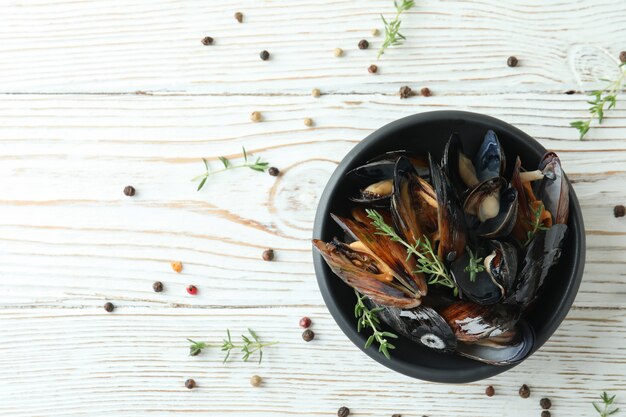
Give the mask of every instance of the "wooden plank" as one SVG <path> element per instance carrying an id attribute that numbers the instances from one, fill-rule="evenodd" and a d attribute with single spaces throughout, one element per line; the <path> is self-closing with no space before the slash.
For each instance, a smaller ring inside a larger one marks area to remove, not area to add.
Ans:
<path id="1" fill-rule="evenodd" d="M 390 17 L 395 13 L 389 0 L 379 0 L 364 2 L 327 0 L 292 2 L 227 0 L 218 2 L 159 0 L 147 2 L 136 0 L 124 2 L 55 1 L 43 0 L 29 3 L 11 2 L 3 7 L 0 49 L 3 59 L 0 69 L 0 92 L 89 92 L 178 91 L 228 94 L 233 93 L 307 94 L 314 87 L 333 93 L 372 92 L 395 93 L 401 85 L 429 86 L 436 93 L 458 93 L 562 91 L 589 87 L 584 82 L 615 73 L 618 53 L 624 46 L 626 10 L 621 0 L 594 0 L 529 2 L 522 0 L 509 1 L 421 0 L 403 19 L 402 32 L 408 38 L 402 48 L 390 49 L 380 61 L 376 60 L 377 50 L 383 42 L 383 36 L 373 37 L 370 32 L 373 28 L 382 29 L 380 13 Z M 506 67 L 506 59 L 515 54 L 521 62 L 517 68 Z M 372 44 L 368 50 L 358 50 L 357 43 L 365 37 Z M 214 46 L 203 46 L 199 40 L 208 35 L 215 38 Z M 271 58 L 267 63 L 260 60 L 259 51 L 270 50 Z M 373 62 L 379 66 L 379 74 L 370 75 L 366 69 Z M 237 11 L 244 12 L 244 23 L 238 24 L 232 15 Z M 332 51 L 337 47 L 345 49 L 345 57 L 335 58 Z"/>
<path id="2" fill-rule="evenodd" d="M 577 141 L 575 131 L 566 125 L 585 107 L 580 98 L 553 94 L 502 94 L 473 97 L 443 96 L 405 100 L 390 96 L 325 96 L 319 99 L 296 96 L 144 96 L 4 95 L 0 101 L 0 177 L 5 179 L 0 204 L 3 215 L 0 221 L 0 283 L 4 289 L 3 305 L 26 306 L 100 306 L 107 298 L 122 306 L 144 305 L 251 306 L 259 304 L 277 306 L 322 306 L 312 267 L 309 241 L 317 200 L 337 163 L 355 144 L 373 130 L 397 118 L 421 111 L 458 108 L 488 113 L 512 123 L 537 137 L 544 145 L 559 152 L 581 201 L 588 234 L 588 251 L 585 278 L 576 302 L 578 306 L 624 307 L 624 252 L 626 248 L 626 222 L 612 216 L 613 205 L 626 201 L 625 173 L 626 147 L 626 111 L 614 110 L 603 126 L 590 132 L 590 140 Z M 219 154 L 240 159 L 241 145 L 279 167 L 283 174 L 278 179 L 244 169 L 214 176 L 200 193 L 190 179 L 204 170 L 200 157 L 208 157 L 215 168 Z M 262 262 L 260 253 L 268 247 L 276 249 L 276 262 Z M 250 123 L 247 115 L 255 109 L 263 112 L 266 122 Z M 170 260 L 183 260 L 185 267 L 181 275 L 171 272 Z M 187 296 L 183 287 L 193 283 L 201 288 L 198 297 Z M 153 294 L 151 286 L 156 279 L 166 283 L 164 294 Z M 138 189 L 136 197 L 124 197 L 121 189 L 130 183 Z M 307 129 L 301 122 L 307 116 L 315 119 L 315 126 Z"/>

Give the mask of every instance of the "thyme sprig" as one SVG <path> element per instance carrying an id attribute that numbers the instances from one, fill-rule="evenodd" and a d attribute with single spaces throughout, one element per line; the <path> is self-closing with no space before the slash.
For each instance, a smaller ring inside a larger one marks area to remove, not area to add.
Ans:
<path id="1" fill-rule="evenodd" d="M 617 413 L 619 410 L 619 408 L 615 408 L 611 409 L 615 399 L 615 395 L 609 397 L 609 395 L 605 391 L 600 397 L 603 403 L 601 406 L 596 403 L 592 403 L 597 412 L 600 414 L 600 417 L 606 417 L 613 414 Z M 602 405 L 604 406 L 602 409 Z"/>
<path id="2" fill-rule="evenodd" d="M 268 167 L 269 163 L 261 160 L 260 156 L 253 162 L 249 162 L 247 153 L 244 146 L 242 147 L 244 163 L 235 165 L 227 158 L 223 156 L 219 156 L 218 158 L 222 163 L 224 167 L 223 169 L 212 171 L 207 160 L 203 158 L 202 160 L 205 166 L 206 172 L 193 178 L 191 181 L 196 181 L 200 180 L 197 190 L 199 191 L 205 184 L 209 176 L 232 169 L 241 168 L 249 168 L 256 171 L 264 172 Z"/>
<path id="3" fill-rule="evenodd" d="M 241 335 L 242 343 L 238 344 L 232 341 L 230 330 L 227 328 L 227 338 L 223 340 L 221 345 L 204 342 L 197 342 L 191 339 L 187 339 L 191 344 L 189 348 L 191 356 L 195 356 L 202 352 L 203 349 L 211 347 L 221 347 L 222 351 L 227 352 L 222 362 L 224 363 L 229 359 L 231 352 L 235 349 L 240 349 L 243 354 L 242 359 L 245 363 L 254 353 L 259 352 L 259 364 L 261 363 L 263 355 L 263 348 L 266 347 L 278 344 L 280 342 L 269 342 L 263 343 L 258 336 L 252 329 L 248 329 L 249 336 L 245 335 Z"/>
<path id="4" fill-rule="evenodd" d="M 410 9 L 414 6 L 414 0 L 402 0 L 399 4 L 397 0 L 394 0 L 394 5 L 396 9 L 396 14 L 394 19 L 388 22 L 382 14 L 381 17 L 385 30 L 385 39 L 380 49 L 379 50 L 377 58 L 380 59 L 380 58 L 388 47 L 399 45 L 407 38 L 399 32 L 401 22 L 400 17 L 402 13 Z"/>
<path id="5" fill-rule="evenodd" d="M 366 208 L 367 216 L 372 220 L 371 224 L 375 226 L 378 231 L 377 234 L 388 236 L 393 241 L 401 243 L 406 249 L 407 253 L 407 259 L 414 255 L 419 266 L 415 272 L 429 274 L 428 284 L 432 285 L 436 284 L 445 286 L 454 289 L 454 294 L 458 294 L 458 289 L 450 274 L 440 258 L 436 254 L 429 239 L 425 235 L 421 238 L 413 245 L 409 244 L 399 236 L 393 228 L 385 222 L 383 217 L 375 210 Z"/>
<path id="6" fill-rule="evenodd" d="M 533 218 L 531 224 L 532 228 L 533 229 L 527 232 L 527 239 L 523 246 L 528 246 L 534 237 L 537 232 L 541 230 L 544 231 L 548 230 L 549 228 L 543 225 L 541 221 L 541 215 L 544 209 L 544 205 L 541 201 L 533 211 Z"/>
<path id="7" fill-rule="evenodd" d="M 483 264 L 483 258 L 477 258 L 470 248 L 466 246 L 466 249 L 469 254 L 469 263 L 464 270 L 470 274 L 470 281 L 475 282 L 477 273 L 485 271 L 485 268 Z"/>
<path id="8" fill-rule="evenodd" d="M 575 128 L 580 132 L 581 141 L 590 129 L 592 121 L 597 119 L 598 124 L 602 124 L 604 117 L 605 106 L 607 106 L 606 111 L 616 107 L 617 95 L 625 87 L 626 75 L 626 63 L 621 63 L 619 67 L 620 76 L 613 81 L 605 79 L 601 80 L 609 83 L 604 89 L 592 91 L 589 96 L 594 97 L 587 102 L 592 106 L 589 109 L 590 115 L 588 119 L 571 122 L 570 125 Z"/>
<path id="9" fill-rule="evenodd" d="M 372 328 L 372 334 L 367 340 L 365 344 L 366 350 L 375 341 L 378 343 L 380 352 L 388 359 L 390 359 L 390 355 L 389 350 L 395 349 L 395 346 L 388 341 L 387 338 L 398 338 L 398 336 L 390 332 L 381 331 L 379 328 L 380 322 L 377 315 L 384 308 L 376 308 L 370 309 L 365 305 L 364 301 L 367 297 L 363 296 L 355 290 L 357 300 L 354 311 L 357 322 L 357 330 L 359 333 L 363 329 Z"/>

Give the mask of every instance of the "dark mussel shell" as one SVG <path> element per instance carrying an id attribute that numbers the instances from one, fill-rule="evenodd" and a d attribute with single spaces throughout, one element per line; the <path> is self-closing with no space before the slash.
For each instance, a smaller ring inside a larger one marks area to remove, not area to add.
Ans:
<path id="1" fill-rule="evenodd" d="M 425 177 L 429 177 L 429 170 L 427 160 L 422 156 L 405 151 L 401 150 L 384 153 L 366 162 L 365 164 L 353 169 L 346 174 L 348 176 L 354 176 L 374 180 L 392 179 L 396 161 L 401 157 L 405 157 L 409 159 L 420 176 Z"/>
<path id="2" fill-rule="evenodd" d="M 482 339 L 475 343 L 459 343 L 456 351 L 459 355 L 493 365 L 508 365 L 518 363 L 526 358 L 530 353 L 535 343 L 535 335 L 531 326 L 524 321 L 519 321 L 514 328 L 498 336 Z"/>
<path id="3" fill-rule="evenodd" d="M 464 215 L 452 186 L 446 176 L 438 165 L 429 156 L 433 186 L 435 190 L 438 206 L 438 211 L 437 215 L 439 238 L 438 256 L 446 261 L 451 262 L 458 257 L 464 254 L 467 237 L 467 233 Z"/>
<path id="4" fill-rule="evenodd" d="M 440 314 L 448 324 L 460 342 L 472 342 L 489 337 L 497 336 L 509 330 L 515 325 L 519 318 L 520 314 L 520 310 L 516 307 L 497 304 L 489 306 L 481 305 L 466 301 L 459 301 L 440 311 Z"/>
<path id="5" fill-rule="evenodd" d="M 450 271 L 460 291 L 461 296 L 478 304 L 485 305 L 489 305 L 494 304 L 501 300 L 503 296 L 503 288 L 495 282 L 489 273 L 485 270 L 475 273 L 473 281 L 471 275 L 467 269 L 470 259 L 470 255 L 467 251 L 462 257 L 456 259 L 450 266 Z M 478 250 L 475 257 L 484 257 L 485 254 Z"/>
<path id="6" fill-rule="evenodd" d="M 417 306 L 421 303 L 421 299 L 415 296 L 400 286 L 394 284 L 387 279 L 389 266 L 371 256 L 366 253 L 355 251 L 350 246 L 336 240 L 327 243 L 314 238 L 313 245 L 321 254 L 333 272 L 347 284 L 377 303 L 384 305 L 389 305 L 402 308 L 409 308 Z"/>
<path id="7" fill-rule="evenodd" d="M 474 158 L 474 166 L 477 176 L 479 182 L 483 182 L 492 178 L 503 176 L 506 165 L 505 154 L 496 134 L 493 130 L 489 130 L 486 134 L 484 139 L 479 149 Z"/>
<path id="8" fill-rule="evenodd" d="M 491 238 L 503 237 L 509 235 L 515 225 L 517 219 L 518 205 L 518 194 L 516 189 L 510 186 L 506 188 L 506 181 L 501 177 L 497 177 L 485 181 L 476 187 L 467 197 L 464 203 L 464 211 L 475 216 L 478 221 L 474 224 L 477 234 L 482 237 Z M 493 209 L 496 204 L 497 214 L 487 212 Z"/>
<path id="9" fill-rule="evenodd" d="M 546 208 L 551 213 L 556 224 L 567 224 L 569 213 L 569 186 L 561 166 L 560 160 L 555 153 L 549 151 L 542 159 L 538 169 L 545 175 L 543 179 L 538 185 L 536 193 L 537 197 L 543 201 Z"/>
<path id="10" fill-rule="evenodd" d="M 518 268 L 518 249 L 512 243 L 491 240 L 488 247 L 493 251 L 485 258 L 486 269 L 489 274 L 496 285 L 502 290 L 503 297 L 509 294 L 516 280 Z"/>
<path id="11" fill-rule="evenodd" d="M 389 208 L 392 194 L 392 179 L 387 180 L 382 180 L 371 184 L 359 190 L 359 192 L 355 195 L 348 198 L 355 203 L 381 208 Z"/>
<path id="12" fill-rule="evenodd" d="M 504 301 L 507 304 L 517 304 L 525 307 L 532 303 L 538 295 L 550 270 L 558 261 L 561 255 L 562 246 L 565 239 L 568 227 L 563 224 L 555 224 L 546 231 L 542 230 L 538 231 L 533 238 L 527 248 L 522 268 L 509 295 Z"/>
<path id="13" fill-rule="evenodd" d="M 457 346 L 457 339 L 447 323 L 433 308 L 422 306 L 410 309 L 391 308 L 387 307 L 380 311 L 379 316 L 383 321 L 401 335 L 412 341 L 419 343 L 427 347 L 446 353 L 453 353 Z"/>
<path id="14" fill-rule="evenodd" d="M 464 151 L 461 139 L 458 133 L 454 131 L 445 146 L 441 162 L 441 166 L 443 171 L 447 176 L 450 182 L 456 191 L 459 198 L 462 198 L 468 190 L 479 184 L 473 164 L 471 160 Z"/>

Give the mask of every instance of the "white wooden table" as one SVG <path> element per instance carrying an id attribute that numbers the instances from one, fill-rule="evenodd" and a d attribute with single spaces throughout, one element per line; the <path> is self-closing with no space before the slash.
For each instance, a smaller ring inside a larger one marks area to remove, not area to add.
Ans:
<path id="1" fill-rule="evenodd" d="M 584 91 L 599 87 L 598 77 L 615 76 L 619 51 L 626 48 L 626 6 L 623 0 L 422 0 L 403 18 L 406 43 L 375 60 L 382 38 L 370 35 L 373 28 L 382 29 L 379 14 L 393 14 L 391 0 L 225 1 L 4 1 L 0 9 L 0 416 L 221 416 L 334 415 L 342 404 L 351 408 L 354 416 L 422 416 L 441 417 L 538 416 L 541 396 L 553 399 L 553 416 L 593 416 L 591 401 L 604 390 L 616 393 L 626 409 L 626 220 L 613 218 L 613 205 L 626 203 L 626 94 L 600 128 L 593 128 L 584 142 L 568 124 L 587 115 Z M 368 358 L 341 333 L 323 304 L 314 275 L 309 241 L 317 199 L 338 161 L 369 132 L 401 116 L 437 109 L 462 109 L 490 114 L 520 127 L 561 156 L 584 210 L 588 247 L 584 281 L 570 314 L 556 334 L 537 354 L 514 370 L 487 381 L 465 385 L 442 385 L 422 382 L 394 373 Z M 267 349 L 261 365 L 236 361 L 223 365 L 217 348 L 189 358 L 186 338 L 220 342 L 227 327 L 238 335 L 250 326 L 264 339 L 280 339 L 281 345 Z M 242 146 L 282 169 L 279 179 L 245 169 L 214 176 L 199 193 L 189 179 L 203 171 L 202 156 L 217 167 L 219 154 L 239 159 Z M 433 96 L 401 100 L 397 93 L 401 85 L 431 88 Z M 315 341 L 303 343 L 297 320 L 306 314 L 314 320 Z M 526 401 L 516 395 L 522 382 L 531 385 L 532 397 Z M 270 246 L 276 250 L 275 262 L 263 262 L 261 252 Z M 264 386 L 252 389 L 248 379 L 255 373 L 264 377 Z M 135 185 L 138 194 L 130 199 L 121 193 L 125 185 Z M 521 62 L 515 69 L 506 66 L 507 56 L 516 55 Z M 200 293 L 193 297 L 184 292 L 187 284 L 197 284 Z M 183 261 L 182 274 L 172 272 L 169 261 Z M 250 112 L 262 111 L 264 122 L 251 123 Z M 487 399 L 483 389 L 493 383 L 498 395 Z M 357 41 L 368 38 L 370 50 L 358 50 Z M 152 282 L 163 281 L 165 292 L 154 293 Z M 113 314 L 103 311 L 105 300 L 116 304 Z M 263 48 L 272 53 L 269 62 L 258 59 Z M 201 45 L 203 36 L 215 37 L 214 46 Z M 190 391 L 183 384 L 190 377 L 199 385 Z M 336 46 L 346 51 L 342 59 L 332 56 Z M 377 63 L 379 74 L 368 74 L 367 66 Z M 241 25 L 232 16 L 237 10 L 245 15 Z M 320 99 L 310 96 L 312 87 L 323 91 Z M 303 126 L 305 116 L 314 119 L 314 127 Z"/>

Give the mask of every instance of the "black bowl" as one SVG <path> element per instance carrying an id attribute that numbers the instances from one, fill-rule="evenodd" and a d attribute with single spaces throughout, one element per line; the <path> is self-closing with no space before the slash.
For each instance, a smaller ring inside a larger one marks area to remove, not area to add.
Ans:
<path id="1" fill-rule="evenodd" d="M 344 176 L 347 172 L 379 154 L 393 150 L 409 150 L 424 154 L 431 153 L 434 159 L 439 161 L 447 139 L 454 130 L 460 132 L 465 148 L 471 152 L 477 148 L 488 128 L 495 131 L 505 150 L 509 175 L 516 156 L 520 156 L 524 167 L 536 167 L 546 150 L 534 139 L 520 130 L 500 120 L 484 115 L 458 111 L 437 111 L 413 115 L 393 122 L 372 133 L 349 152 L 341 162 L 331 177 L 320 200 L 314 226 L 313 237 L 326 241 L 343 234 L 331 218 L 330 213 L 348 215 L 353 205 L 347 198 L 351 190 Z M 342 330 L 358 347 L 375 360 L 391 369 L 412 377 L 435 382 L 456 383 L 465 383 L 490 377 L 510 369 L 516 365 L 500 366 L 485 364 L 455 355 L 446 355 L 421 346 L 401 337 L 394 342 L 396 349 L 391 351 L 391 359 L 384 358 L 375 345 L 363 349 L 369 333 L 366 329 L 358 333 L 354 310 L 355 297 L 352 289 L 342 282 L 328 267 L 319 253 L 314 251 L 314 264 L 318 283 L 327 307 Z M 585 238 L 583 221 L 580 207 L 574 191 L 570 186 L 569 230 L 560 261 L 551 272 L 542 295 L 526 318 L 536 332 L 536 342 L 531 353 L 540 348 L 552 335 L 566 316 L 574 300 L 582 279 L 585 256 Z"/>

